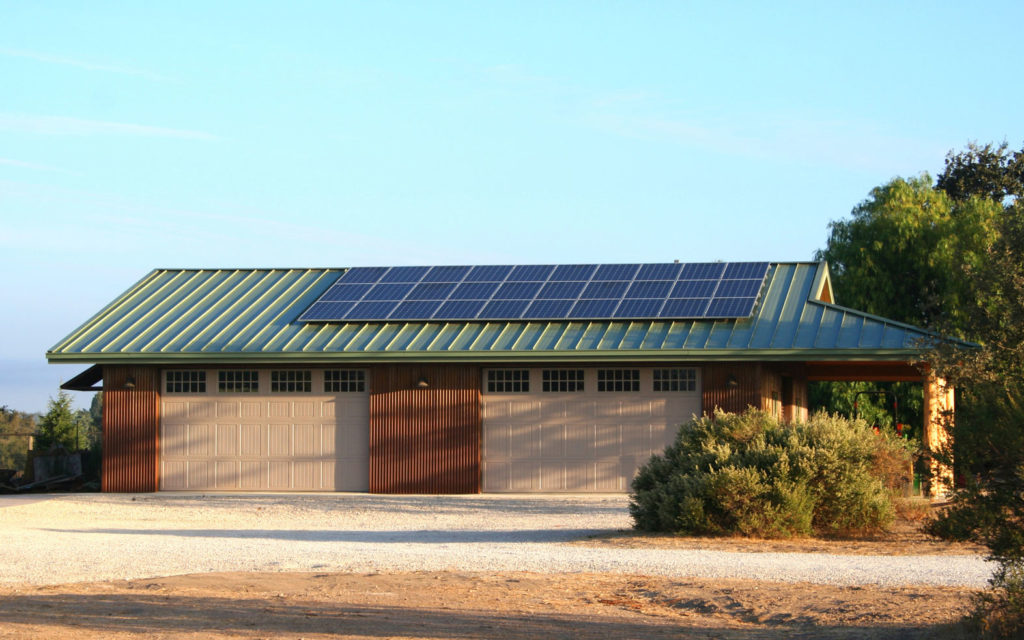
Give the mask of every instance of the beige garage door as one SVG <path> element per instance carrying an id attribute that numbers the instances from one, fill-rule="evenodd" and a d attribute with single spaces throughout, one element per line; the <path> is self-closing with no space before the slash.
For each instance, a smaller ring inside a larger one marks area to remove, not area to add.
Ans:
<path id="1" fill-rule="evenodd" d="M 699 369 L 684 367 L 626 368 L 494 369 L 484 371 L 482 385 L 483 443 L 482 467 L 484 492 L 627 492 L 636 469 L 673 440 L 679 424 L 702 412 Z"/>
<path id="2" fill-rule="evenodd" d="M 162 372 L 160 460 L 160 489 L 167 490 L 364 491 L 368 490 L 368 400 L 366 375 L 362 370 L 235 370 L 169 370 Z"/>

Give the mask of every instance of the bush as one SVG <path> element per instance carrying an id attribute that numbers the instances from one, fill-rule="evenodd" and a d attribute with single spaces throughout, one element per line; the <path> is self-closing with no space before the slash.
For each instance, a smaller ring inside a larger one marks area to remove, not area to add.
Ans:
<path id="1" fill-rule="evenodd" d="M 784 424 L 762 411 L 752 409 L 742 415 L 717 412 L 682 425 L 674 443 L 640 469 L 633 483 L 630 511 L 637 529 L 685 534 L 734 534 L 763 537 L 792 537 L 814 533 L 833 534 L 866 533 L 886 528 L 894 518 L 894 493 L 909 478 L 910 452 L 907 443 L 891 433 L 876 434 L 866 423 L 818 412 L 806 423 Z"/>
<path id="2" fill-rule="evenodd" d="M 969 621 L 977 633 L 977 637 L 986 639 L 1019 638 L 1024 626 L 1024 561 L 1003 561 L 990 582 L 991 590 L 980 593 L 975 598 L 974 607 Z"/>

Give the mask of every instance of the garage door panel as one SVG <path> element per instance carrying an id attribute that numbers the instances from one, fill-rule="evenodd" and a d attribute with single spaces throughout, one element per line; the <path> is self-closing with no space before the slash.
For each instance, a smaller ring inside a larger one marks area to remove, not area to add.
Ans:
<path id="1" fill-rule="evenodd" d="M 621 454 L 621 435 L 620 437 L 621 426 L 617 424 L 598 424 L 595 428 L 595 440 L 594 455 L 599 458 L 619 457 Z"/>
<path id="2" fill-rule="evenodd" d="M 179 457 L 187 456 L 188 424 L 172 424 L 165 426 L 160 444 L 164 455 Z"/>
<path id="3" fill-rule="evenodd" d="M 260 488 L 266 486 L 264 480 L 266 476 L 266 462 L 251 460 L 239 460 L 239 466 L 240 470 L 239 485 L 239 489 L 255 490 Z"/>
<path id="4" fill-rule="evenodd" d="M 292 489 L 299 490 L 312 491 L 321 489 L 320 476 L 320 462 L 311 460 L 295 460 L 292 464 Z"/>
<path id="5" fill-rule="evenodd" d="M 637 469 L 674 440 L 679 425 L 701 410 L 698 372 L 698 388 L 693 391 L 654 391 L 653 368 L 639 368 L 639 391 L 598 391 L 596 367 L 584 371 L 584 391 L 549 393 L 541 389 L 542 368 L 530 369 L 530 392 L 501 391 L 481 394 L 484 442 L 482 471 L 484 491 L 609 492 L 628 492 Z"/>
<path id="6" fill-rule="evenodd" d="M 291 472 L 292 462 L 289 460 L 270 460 L 268 463 L 269 474 L 268 483 L 268 488 L 283 490 L 291 489 Z"/>
<path id="7" fill-rule="evenodd" d="M 622 426 L 622 456 L 629 457 L 646 456 L 650 454 L 651 449 L 650 436 L 651 425 L 647 424 L 626 424 Z"/>
<path id="8" fill-rule="evenodd" d="M 591 459 L 594 457 L 595 441 L 595 429 L 594 425 L 587 423 L 582 424 L 569 424 L 565 425 L 565 454 L 567 458 L 580 459 Z"/>
<path id="9" fill-rule="evenodd" d="M 509 437 L 510 425 L 502 423 L 484 425 L 483 434 L 483 442 L 484 456 L 488 458 L 510 458 L 510 450 Z"/>
<path id="10" fill-rule="evenodd" d="M 232 418 L 236 419 L 241 417 L 241 413 L 239 403 L 236 401 L 218 401 L 215 406 L 215 415 L 217 419 L 226 418 Z"/>
<path id="11" fill-rule="evenodd" d="M 216 455 L 220 457 L 233 457 L 238 455 L 239 447 L 239 425 L 233 424 L 218 424 L 216 427 L 217 432 L 216 441 Z"/>
<path id="12" fill-rule="evenodd" d="M 509 470 L 509 486 L 512 491 L 519 492 L 531 492 L 539 490 L 540 486 L 540 462 L 528 461 L 522 461 L 510 465 Z"/>
<path id="13" fill-rule="evenodd" d="M 264 436 L 264 429 L 262 425 L 255 425 L 248 424 L 244 425 L 240 425 L 240 455 L 260 457 L 266 455 L 266 446 Z"/>
<path id="14" fill-rule="evenodd" d="M 552 461 L 550 460 L 542 460 L 540 471 L 540 490 L 545 491 L 565 491 L 565 463 L 561 460 Z"/>
<path id="15" fill-rule="evenodd" d="M 369 394 L 362 392 L 313 393 L 303 392 L 269 392 L 269 371 L 259 371 L 261 393 L 221 393 L 208 370 L 206 377 L 208 391 L 204 393 L 168 393 L 163 397 L 160 444 L 160 489 L 188 490 L 367 491 L 369 482 Z M 322 374 L 314 370 L 312 389 L 322 388 Z"/>
<path id="16" fill-rule="evenodd" d="M 271 424 L 268 427 L 269 436 L 268 441 L 269 446 L 268 455 L 272 457 L 289 457 L 293 455 L 292 444 L 292 425 Z"/>
<path id="17" fill-rule="evenodd" d="M 261 419 L 265 417 L 264 406 L 264 402 L 252 401 L 240 401 L 240 412 L 242 418 L 259 418 Z"/>
<path id="18" fill-rule="evenodd" d="M 566 421 L 587 423 L 591 422 L 595 415 L 596 406 L 592 400 L 583 400 L 579 401 L 566 401 L 557 407 L 561 415 Z"/>
<path id="19" fill-rule="evenodd" d="M 541 402 L 532 401 L 509 401 L 507 404 L 507 414 L 510 421 L 531 423 L 537 421 L 541 416 Z"/>
<path id="20" fill-rule="evenodd" d="M 293 427 L 294 449 L 294 456 L 299 458 L 320 456 L 320 429 L 311 424 L 295 424 Z"/>
<path id="21" fill-rule="evenodd" d="M 189 424 L 187 432 L 187 454 L 189 457 L 202 456 L 211 456 L 214 452 L 214 430 L 212 425 L 202 424 Z"/>
<path id="22" fill-rule="evenodd" d="M 187 464 L 187 489 L 192 490 L 196 490 L 211 489 L 215 488 L 214 481 L 214 474 L 213 461 L 208 459 L 190 459 Z"/>
<path id="23" fill-rule="evenodd" d="M 507 462 L 485 461 L 481 463 L 483 476 L 483 491 L 509 491 L 509 472 L 510 464 Z"/>
<path id="24" fill-rule="evenodd" d="M 337 435 L 336 448 L 340 442 L 339 454 L 346 456 L 361 456 L 369 449 L 369 434 L 367 426 L 368 419 L 360 422 L 344 423 L 337 425 L 336 431 Z"/>
<path id="25" fill-rule="evenodd" d="M 621 474 L 620 464 L 618 460 L 610 461 L 596 462 L 594 466 L 595 470 L 595 484 L 594 488 L 598 491 L 609 492 L 615 492 L 622 489 Z"/>
<path id="26" fill-rule="evenodd" d="M 163 402 L 163 418 L 172 422 L 187 421 L 187 407 L 186 403 L 181 401 L 176 402 L 168 401 Z"/>
<path id="27" fill-rule="evenodd" d="M 561 424 L 539 424 L 540 435 L 540 444 L 541 448 L 540 455 L 544 458 L 549 458 L 562 459 L 566 454 L 566 446 L 565 425 Z"/>
<path id="28" fill-rule="evenodd" d="M 509 457 L 520 459 L 536 457 L 539 453 L 539 440 L 540 436 L 539 432 L 534 425 L 513 424 L 508 427 Z"/>
<path id="29" fill-rule="evenodd" d="M 187 489 L 187 463 L 183 460 L 177 460 L 173 461 L 165 461 L 162 466 L 162 472 L 161 476 L 162 484 L 162 488 L 169 490 L 183 490 Z"/>
<path id="30" fill-rule="evenodd" d="M 590 461 L 565 461 L 565 491 L 593 491 L 594 483 L 594 463 Z"/>
<path id="31" fill-rule="evenodd" d="M 202 402 L 189 402 L 187 406 L 187 416 L 189 420 L 201 420 L 214 418 L 214 408 L 210 403 Z"/>
<path id="32" fill-rule="evenodd" d="M 215 488 L 219 490 L 227 490 L 239 488 L 239 465 L 237 460 L 216 460 L 214 469 L 215 475 Z"/>

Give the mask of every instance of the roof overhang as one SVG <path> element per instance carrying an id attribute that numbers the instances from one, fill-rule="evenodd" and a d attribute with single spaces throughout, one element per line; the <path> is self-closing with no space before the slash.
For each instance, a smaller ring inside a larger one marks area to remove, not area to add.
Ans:
<path id="1" fill-rule="evenodd" d="M 915 362 L 921 359 L 922 353 L 916 350 L 898 349 L 879 349 L 873 350 L 851 349 L 816 350 L 800 349 L 783 350 L 729 349 L 675 349 L 671 350 L 597 350 L 588 352 L 574 351 L 486 351 L 414 352 L 289 352 L 270 354 L 264 353 L 136 354 L 47 354 L 50 363 L 95 362 L 111 365 L 155 365 L 182 366 L 188 364 L 252 364 L 289 362 L 315 364 L 367 364 L 383 362 L 500 362 L 519 361 L 542 362 L 600 362 L 619 361 L 642 362 L 686 361 L 691 362 L 716 361 L 837 362 Z"/>
<path id="2" fill-rule="evenodd" d="M 97 386 L 97 383 L 101 382 L 103 375 L 102 364 L 95 364 L 59 386 L 62 390 L 81 391 L 102 391 L 102 385 Z"/>

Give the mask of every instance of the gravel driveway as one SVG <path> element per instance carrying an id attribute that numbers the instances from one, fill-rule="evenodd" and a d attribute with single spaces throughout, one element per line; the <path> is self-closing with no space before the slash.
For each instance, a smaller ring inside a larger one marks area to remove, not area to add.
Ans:
<path id="1" fill-rule="evenodd" d="M 567 545 L 565 541 L 594 533 L 630 528 L 626 496 L 387 496 L 360 494 L 157 494 L 75 494 L 42 501 L 6 500 L 0 514 L 0 583 L 57 584 L 67 582 L 137 578 L 221 571 L 335 571 L 352 572 L 442 570 L 473 571 L 604 572 L 673 577 L 721 577 L 847 585 L 897 585 L 908 584 L 985 586 L 994 566 L 975 556 L 862 556 L 786 553 L 748 553 L 682 549 L 609 549 Z"/>

